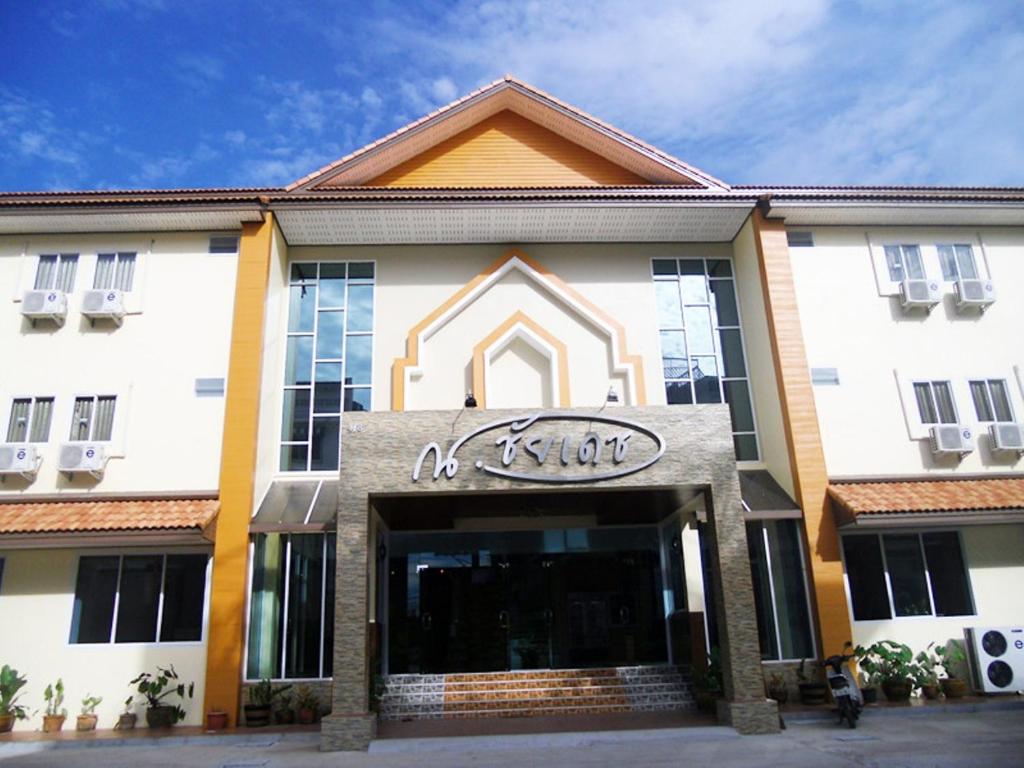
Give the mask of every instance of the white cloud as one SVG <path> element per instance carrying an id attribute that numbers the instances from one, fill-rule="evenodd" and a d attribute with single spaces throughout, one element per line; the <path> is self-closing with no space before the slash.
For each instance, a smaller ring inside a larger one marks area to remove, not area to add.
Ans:
<path id="1" fill-rule="evenodd" d="M 431 94 L 436 101 L 444 103 L 454 101 L 458 95 L 457 89 L 453 81 L 447 77 L 443 77 L 434 80 L 431 84 Z"/>

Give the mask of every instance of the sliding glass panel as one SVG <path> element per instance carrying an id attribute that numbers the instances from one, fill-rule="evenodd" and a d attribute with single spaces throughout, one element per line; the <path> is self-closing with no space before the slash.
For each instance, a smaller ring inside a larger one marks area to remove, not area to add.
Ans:
<path id="1" fill-rule="evenodd" d="M 160 637 L 161 642 L 199 641 L 202 637 L 203 613 L 206 587 L 207 555 L 203 554 L 167 555 Z"/>
<path id="2" fill-rule="evenodd" d="M 748 522 L 746 525 L 748 550 L 754 594 L 758 633 L 762 659 L 779 659 L 779 653 L 772 607 L 770 579 L 764 544 L 761 522 Z"/>
<path id="3" fill-rule="evenodd" d="M 956 411 L 951 388 L 949 382 L 934 382 L 932 386 L 934 391 L 936 404 L 941 423 L 957 423 Z"/>
<path id="4" fill-rule="evenodd" d="M 97 400 L 93 430 L 91 439 L 98 441 L 109 441 L 112 436 L 116 397 L 111 396 L 97 397 Z"/>
<path id="5" fill-rule="evenodd" d="M 323 588 L 323 535 L 290 535 L 291 546 L 288 597 L 287 640 L 285 678 L 316 678 L 320 676 L 319 662 L 320 658 L 321 623 Z"/>
<path id="6" fill-rule="evenodd" d="M 115 641 L 119 643 L 138 642 L 155 642 L 157 635 L 157 622 L 162 573 L 163 557 L 159 555 L 132 555 L 123 558 L 119 595 Z"/>
<path id="7" fill-rule="evenodd" d="M 987 383 L 984 381 L 971 381 L 969 384 L 977 416 L 980 422 L 990 422 L 994 421 Z"/>
<path id="8" fill-rule="evenodd" d="M 132 291 L 136 259 L 136 255 L 132 253 L 122 253 L 118 255 L 116 271 L 114 281 L 114 287 L 126 292 Z"/>
<path id="9" fill-rule="evenodd" d="M 927 588 L 919 538 L 916 534 L 887 534 L 882 537 L 892 593 L 894 609 L 897 616 L 917 616 L 932 614 Z"/>
<path id="10" fill-rule="evenodd" d="M 903 265 L 901 252 L 899 246 L 885 246 L 884 250 L 888 272 L 891 281 L 896 282 L 901 282 L 904 277 Z"/>
<path id="11" fill-rule="evenodd" d="M 879 537 L 874 535 L 844 536 L 842 540 L 846 568 L 855 621 L 874 620 L 891 618 Z"/>
<path id="12" fill-rule="evenodd" d="M 955 254 L 952 245 L 938 245 L 937 247 L 943 279 L 947 281 L 953 281 L 957 279 L 958 273 Z"/>
<path id="13" fill-rule="evenodd" d="M 770 546 L 772 578 L 774 587 L 778 628 L 781 641 L 781 657 L 788 659 L 810 658 L 814 655 L 808 602 L 802 565 L 801 540 L 797 520 L 779 520 L 764 522 Z"/>
<path id="14" fill-rule="evenodd" d="M 938 419 L 932 395 L 931 385 L 928 383 L 915 383 L 913 387 L 921 421 L 924 424 L 934 424 L 938 423 Z"/>
<path id="15" fill-rule="evenodd" d="M 120 557 L 115 556 L 92 556 L 80 558 L 76 586 L 70 637 L 71 644 L 109 643 L 117 585 Z"/>
<path id="16" fill-rule="evenodd" d="M 29 438 L 30 442 L 39 443 L 43 443 L 48 441 L 49 434 L 52 417 L 53 404 L 54 402 L 53 398 L 36 398 L 32 412 L 31 427 Z"/>
<path id="17" fill-rule="evenodd" d="M 29 429 L 29 418 L 32 402 L 31 398 L 13 400 L 6 440 L 9 443 L 17 443 L 26 442 Z"/>
<path id="18" fill-rule="evenodd" d="M 37 272 L 34 285 L 34 289 L 39 290 L 46 290 L 54 287 L 57 265 L 57 255 L 40 255 L 38 261 Z"/>
<path id="19" fill-rule="evenodd" d="M 922 533 L 922 540 L 925 552 L 935 609 L 936 616 L 955 616 L 972 615 L 974 611 L 970 593 L 967 571 L 963 558 L 958 534 L 953 532 Z"/>
<path id="20" fill-rule="evenodd" d="M 1009 399 L 1009 394 L 1004 380 L 990 380 L 989 385 L 996 421 L 1001 422 L 1011 422 L 1013 417 Z"/>
<path id="21" fill-rule="evenodd" d="M 964 279 L 978 279 L 978 273 L 975 260 L 972 249 L 970 245 L 955 245 L 957 264 L 959 269 L 960 277 Z"/>
<path id="22" fill-rule="evenodd" d="M 280 534 L 257 534 L 254 539 L 252 586 L 250 609 L 246 678 L 252 680 L 267 678 L 279 678 L 281 674 L 281 642 L 283 618 L 284 570 L 284 537 Z"/>
<path id="23" fill-rule="evenodd" d="M 113 287 L 113 283 L 115 267 L 115 253 L 98 254 L 93 289 L 107 289 Z"/>
<path id="24" fill-rule="evenodd" d="M 94 399 L 90 397 L 76 399 L 73 412 L 71 431 L 69 439 L 73 441 L 83 441 L 89 439 L 92 414 Z"/>
<path id="25" fill-rule="evenodd" d="M 904 268 L 906 270 L 907 276 L 913 279 L 924 279 L 925 275 L 919 247 L 915 245 L 904 245 L 902 249 Z"/>
<path id="26" fill-rule="evenodd" d="M 336 539 L 334 531 L 330 531 L 325 535 L 326 541 L 327 561 L 326 566 L 327 570 L 325 582 L 326 586 L 324 608 L 323 670 L 322 676 L 329 679 L 332 675 L 333 669 L 334 625 L 335 596 L 336 556 Z"/>

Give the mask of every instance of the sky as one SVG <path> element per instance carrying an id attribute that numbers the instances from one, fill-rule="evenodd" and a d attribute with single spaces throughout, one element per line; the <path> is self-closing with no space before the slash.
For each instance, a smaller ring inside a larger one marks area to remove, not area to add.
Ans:
<path id="1" fill-rule="evenodd" d="M 0 0 L 0 190 L 121 189 L 284 185 L 505 74 L 514 75 L 731 184 L 904 184 L 1024 186 L 1024 0 L 859 0 L 714 0 L 663 2 L 628 0 L 305 2 L 298 0 Z"/>

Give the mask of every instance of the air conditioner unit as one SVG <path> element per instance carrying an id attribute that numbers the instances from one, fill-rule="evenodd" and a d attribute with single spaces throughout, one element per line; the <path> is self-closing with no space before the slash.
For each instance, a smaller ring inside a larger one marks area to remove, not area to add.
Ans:
<path id="1" fill-rule="evenodd" d="M 934 306 L 941 302 L 942 294 L 939 282 L 934 280 L 922 279 L 908 279 L 903 280 L 900 286 L 900 299 L 901 305 L 904 309 L 919 308 L 924 308 L 930 311 Z"/>
<path id="2" fill-rule="evenodd" d="M 81 309 L 82 314 L 94 321 L 98 319 L 108 319 L 120 324 L 125 314 L 124 303 L 124 295 L 122 291 L 117 289 L 94 289 L 86 291 L 83 297 Z"/>
<path id="3" fill-rule="evenodd" d="M 59 455 L 58 470 L 68 474 L 86 473 L 97 479 L 102 477 L 107 459 L 105 446 L 102 444 L 83 442 L 61 444 Z"/>
<path id="4" fill-rule="evenodd" d="M 61 290 L 29 290 L 23 295 L 21 310 L 22 315 L 34 321 L 41 319 L 50 320 L 60 325 L 64 323 L 67 312 L 67 295 Z"/>
<path id="5" fill-rule="evenodd" d="M 970 429 L 962 425 L 954 424 L 948 424 L 929 427 L 930 439 L 932 453 L 938 456 L 954 454 L 960 456 L 973 452 L 973 435 Z"/>
<path id="6" fill-rule="evenodd" d="M 994 451 L 1024 453 L 1024 424 L 1016 423 L 994 423 L 989 426 L 990 445 Z"/>
<path id="7" fill-rule="evenodd" d="M 0 481 L 7 475 L 19 475 L 27 480 L 35 477 L 41 460 L 39 456 L 35 445 L 18 443 L 0 444 Z"/>
<path id="8" fill-rule="evenodd" d="M 958 279 L 955 284 L 955 302 L 958 310 L 973 307 L 979 308 L 983 311 L 996 300 L 994 286 L 991 280 L 969 279 Z"/>
<path id="9" fill-rule="evenodd" d="M 981 627 L 965 628 L 965 638 L 971 665 L 975 688 L 985 693 L 1024 692 L 1024 625 L 1013 627 Z"/>

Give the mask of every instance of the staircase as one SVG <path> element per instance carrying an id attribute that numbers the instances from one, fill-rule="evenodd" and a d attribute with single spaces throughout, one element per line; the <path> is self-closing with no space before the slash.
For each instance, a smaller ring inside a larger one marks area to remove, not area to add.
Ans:
<path id="1" fill-rule="evenodd" d="M 654 711 L 683 711 L 696 710 L 688 670 L 665 666 L 634 666 L 626 667 L 590 669 L 530 670 L 507 672 L 431 675 L 403 674 L 387 676 L 380 704 L 380 718 L 387 720 L 449 719 L 458 718 L 512 717 Z"/>

